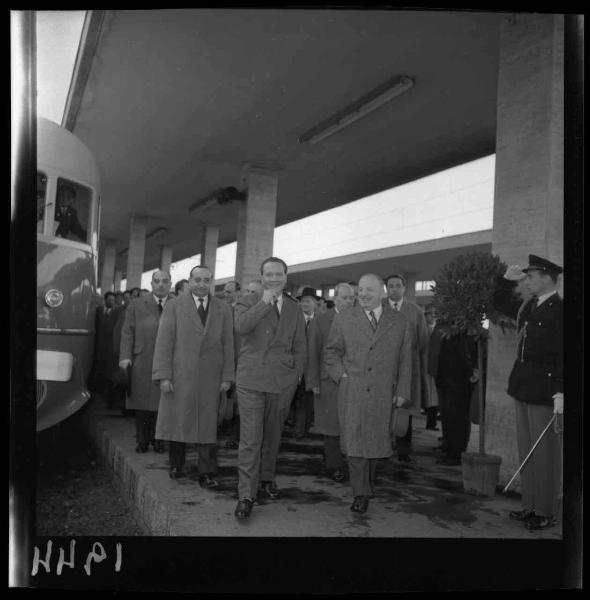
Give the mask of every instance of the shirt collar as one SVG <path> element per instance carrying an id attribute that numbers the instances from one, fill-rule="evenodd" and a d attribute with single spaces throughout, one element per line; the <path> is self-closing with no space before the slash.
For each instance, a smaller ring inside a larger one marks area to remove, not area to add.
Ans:
<path id="1" fill-rule="evenodd" d="M 379 320 L 383 309 L 382 305 L 381 304 L 376 307 L 377 308 L 372 309 L 373 312 L 377 321 Z M 370 310 L 364 309 L 363 309 L 367 317 L 370 318 Z"/>
<path id="2" fill-rule="evenodd" d="M 538 296 L 537 301 L 537 306 L 541 305 L 541 304 L 551 296 L 557 293 L 556 289 L 551 291 L 545 294 Z"/>
<path id="3" fill-rule="evenodd" d="M 393 301 L 390 297 L 388 300 L 391 307 L 391 308 L 395 310 L 394 306 L 394 302 L 397 302 L 398 309 L 397 310 L 401 309 L 402 304 L 403 302 L 403 298 L 397 301 Z"/>
<path id="4" fill-rule="evenodd" d="M 191 292 L 192 295 L 196 306 L 198 307 L 200 303 L 199 300 L 200 297 Z M 202 297 L 204 301 L 203 302 L 203 306 L 206 310 L 207 309 L 208 303 L 208 295 Z"/>
<path id="5" fill-rule="evenodd" d="M 154 294 L 152 294 L 155 300 L 156 304 L 159 304 L 160 300 L 162 301 L 162 305 L 164 305 L 167 300 L 167 296 L 160 298 Z"/>

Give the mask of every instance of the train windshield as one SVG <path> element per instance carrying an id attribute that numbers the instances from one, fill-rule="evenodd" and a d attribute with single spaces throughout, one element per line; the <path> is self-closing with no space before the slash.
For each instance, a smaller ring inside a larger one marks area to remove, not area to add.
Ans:
<path id="1" fill-rule="evenodd" d="M 93 193 L 92 189 L 70 180 L 63 178 L 58 178 L 54 185 L 48 185 L 48 177 L 40 171 L 37 175 L 37 231 L 44 234 L 87 244 L 91 244 L 92 228 L 92 207 Z"/>

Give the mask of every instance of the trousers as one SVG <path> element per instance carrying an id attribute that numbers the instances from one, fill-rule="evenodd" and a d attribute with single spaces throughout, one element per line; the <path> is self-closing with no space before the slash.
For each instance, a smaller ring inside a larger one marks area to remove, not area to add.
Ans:
<path id="1" fill-rule="evenodd" d="M 137 444 L 140 445 L 146 446 L 155 438 L 155 429 L 157 417 L 157 411 L 143 410 L 135 410 L 136 438 Z"/>
<path id="2" fill-rule="evenodd" d="M 349 474 L 351 484 L 354 497 L 361 496 L 371 496 L 374 492 L 375 479 L 377 464 L 380 459 L 370 459 L 359 457 L 348 456 Z"/>
<path id="3" fill-rule="evenodd" d="M 217 459 L 216 444 L 196 444 L 198 456 L 198 471 L 199 475 L 209 474 L 213 474 L 217 472 Z M 182 468 L 185 464 L 186 450 L 186 442 L 181 442 L 169 441 L 169 457 L 170 467 Z"/>
<path id="4" fill-rule="evenodd" d="M 238 386 L 237 391 L 240 416 L 240 437 L 238 451 L 238 492 L 239 498 L 256 498 L 259 481 L 273 481 L 275 477 L 276 462 L 280 445 L 283 425 L 287 417 L 290 405 L 297 382 L 278 393 L 262 392 Z"/>
<path id="5" fill-rule="evenodd" d="M 537 515 L 558 517 L 561 510 L 562 488 L 562 437 L 551 427 L 547 432 L 520 474 L 523 508 L 527 510 L 533 510 Z M 521 463 L 548 423 L 553 413 L 553 407 L 529 404 L 516 400 L 516 428 L 519 457 Z"/>

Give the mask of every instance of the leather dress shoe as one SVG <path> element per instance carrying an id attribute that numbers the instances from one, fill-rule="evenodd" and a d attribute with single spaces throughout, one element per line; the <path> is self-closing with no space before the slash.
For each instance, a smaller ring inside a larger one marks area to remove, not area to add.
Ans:
<path id="1" fill-rule="evenodd" d="M 518 511 L 509 511 L 509 518 L 513 520 L 522 521 L 527 521 L 535 516 L 535 511 L 525 509 Z"/>
<path id="2" fill-rule="evenodd" d="M 416 461 L 410 455 L 406 454 L 400 454 L 402 455 L 398 455 L 398 460 L 401 462 L 411 463 L 415 463 Z"/>
<path id="3" fill-rule="evenodd" d="M 538 515 L 534 515 L 525 521 L 525 527 L 530 530 L 542 530 L 548 528 L 553 527 L 557 522 L 555 518 L 550 516 L 548 517 Z"/>
<path id="4" fill-rule="evenodd" d="M 137 444 L 136 448 L 136 452 L 139 453 L 144 453 L 148 452 L 149 446 L 146 444 Z"/>
<path id="5" fill-rule="evenodd" d="M 369 498 L 366 496 L 356 496 L 350 508 L 351 511 L 357 513 L 362 514 L 366 512 L 369 504 Z"/>
<path id="6" fill-rule="evenodd" d="M 271 499 L 276 499 L 280 497 L 280 492 L 274 481 L 268 482 L 262 482 L 261 491 L 262 495 L 267 497 Z"/>
<path id="7" fill-rule="evenodd" d="M 437 431 L 439 431 L 439 428 L 436 426 L 428 426 L 430 427 L 425 427 L 426 430 Z"/>
<path id="8" fill-rule="evenodd" d="M 169 472 L 169 475 L 171 479 L 177 479 L 185 476 L 184 472 L 183 472 L 182 468 L 178 467 L 172 467 Z"/>
<path id="9" fill-rule="evenodd" d="M 345 475 L 342 469 L 334 469 L 331 474 L 331 477 L 334 481 L 339 483 L 344 481 L 345 477 Z"/>
<path id="10" fill-rule="evenodd" d="M 248 518 L 252 510 L 253 502 L 250 498 L 244 498 L 239 501 L 235 510 L 234 515 L 239 519 L 243 519 Z"/>
<path id="11" fill-rule="evenodd" d="M 199 482 L 201 486 L 201 487 L 208 488 L 213 488 L 218 486 L 219 485 L 218 481 L 217 481 L 210 476 L 210 474 L 204 474 L 199 477 Z"/>
<path id="12" fill-rule="evenodd" d="M 151 445 L 152 443 L 153 450 L 157 453 L 164 453 L 165 451 L 164 443 L 160 440 L 152 440 Z"/>

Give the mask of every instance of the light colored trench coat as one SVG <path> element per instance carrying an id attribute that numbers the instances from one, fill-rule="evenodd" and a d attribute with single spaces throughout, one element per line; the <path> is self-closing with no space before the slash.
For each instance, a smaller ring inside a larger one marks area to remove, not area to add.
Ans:
<path id="1" fill-rule="evenodd" d="M 232 314 L 229 306 L 217 298 L 209 296 L 206 325 L 202 325 L 192 294 L 181 294 L 173 301 L 166 304 L 161 320 L 155 347 L 152 375 L 154 382 L 166 379 L 172 380 L 173 392 L 161 393 L 156 428 L 156 439 L 190 443 L 216 443 L 221 381 L 234 381 L 234 346 Z"/>
<path id="2" fill-rule="evenodd" d="M 392 456 L 392 446 L 390 428 L 393 411 L 393 395 L 409 398 L 411 383 L 412 343 L 409 321 L 401 314 L 385 306 L 375 333 L 362 307 L 354 307 L 335 316 L 330 332 L 325 354 L 328 373 L 334 382 L 339 382 L 338 397 L 341 445 L 348 457 L 379 458 Z M 347 373 L 348 377 L 340 379 L 343 373 Z"/>
<path id="3" fill-rule="evenodd" d="M 143 410 L 158 411 L 160 392 L 158 384 L 152 381 L 152 366 L 154 351 L 160 316 L 158 306 L 152 294 L 148 296 L 136 298 L 129 305 L 125 311 L 124 323 L 122 328 L 119 355 L 119 360 L 128 359 L 132 361 L 130 380 L 131 395 L 126 399 L 126 408 L 132 410 Z M 173 301 L 173 297 L 169 296 L 164 307 Z"/>
<path id="4" fill-rule="evenodd" d="M 308 359 L 305 378 L 306 389 L 320 388 L 320 394 L 314 394 L 314 430 L 318 433 L 331 436 L 340 436 L 338 409 L 338 385 L 329 377 L 325 363 L 325 349 L 334 317 L 337 313 L 332 309 L 325 313 L 317 315 L 311 322 L 308 329 Z"/>

